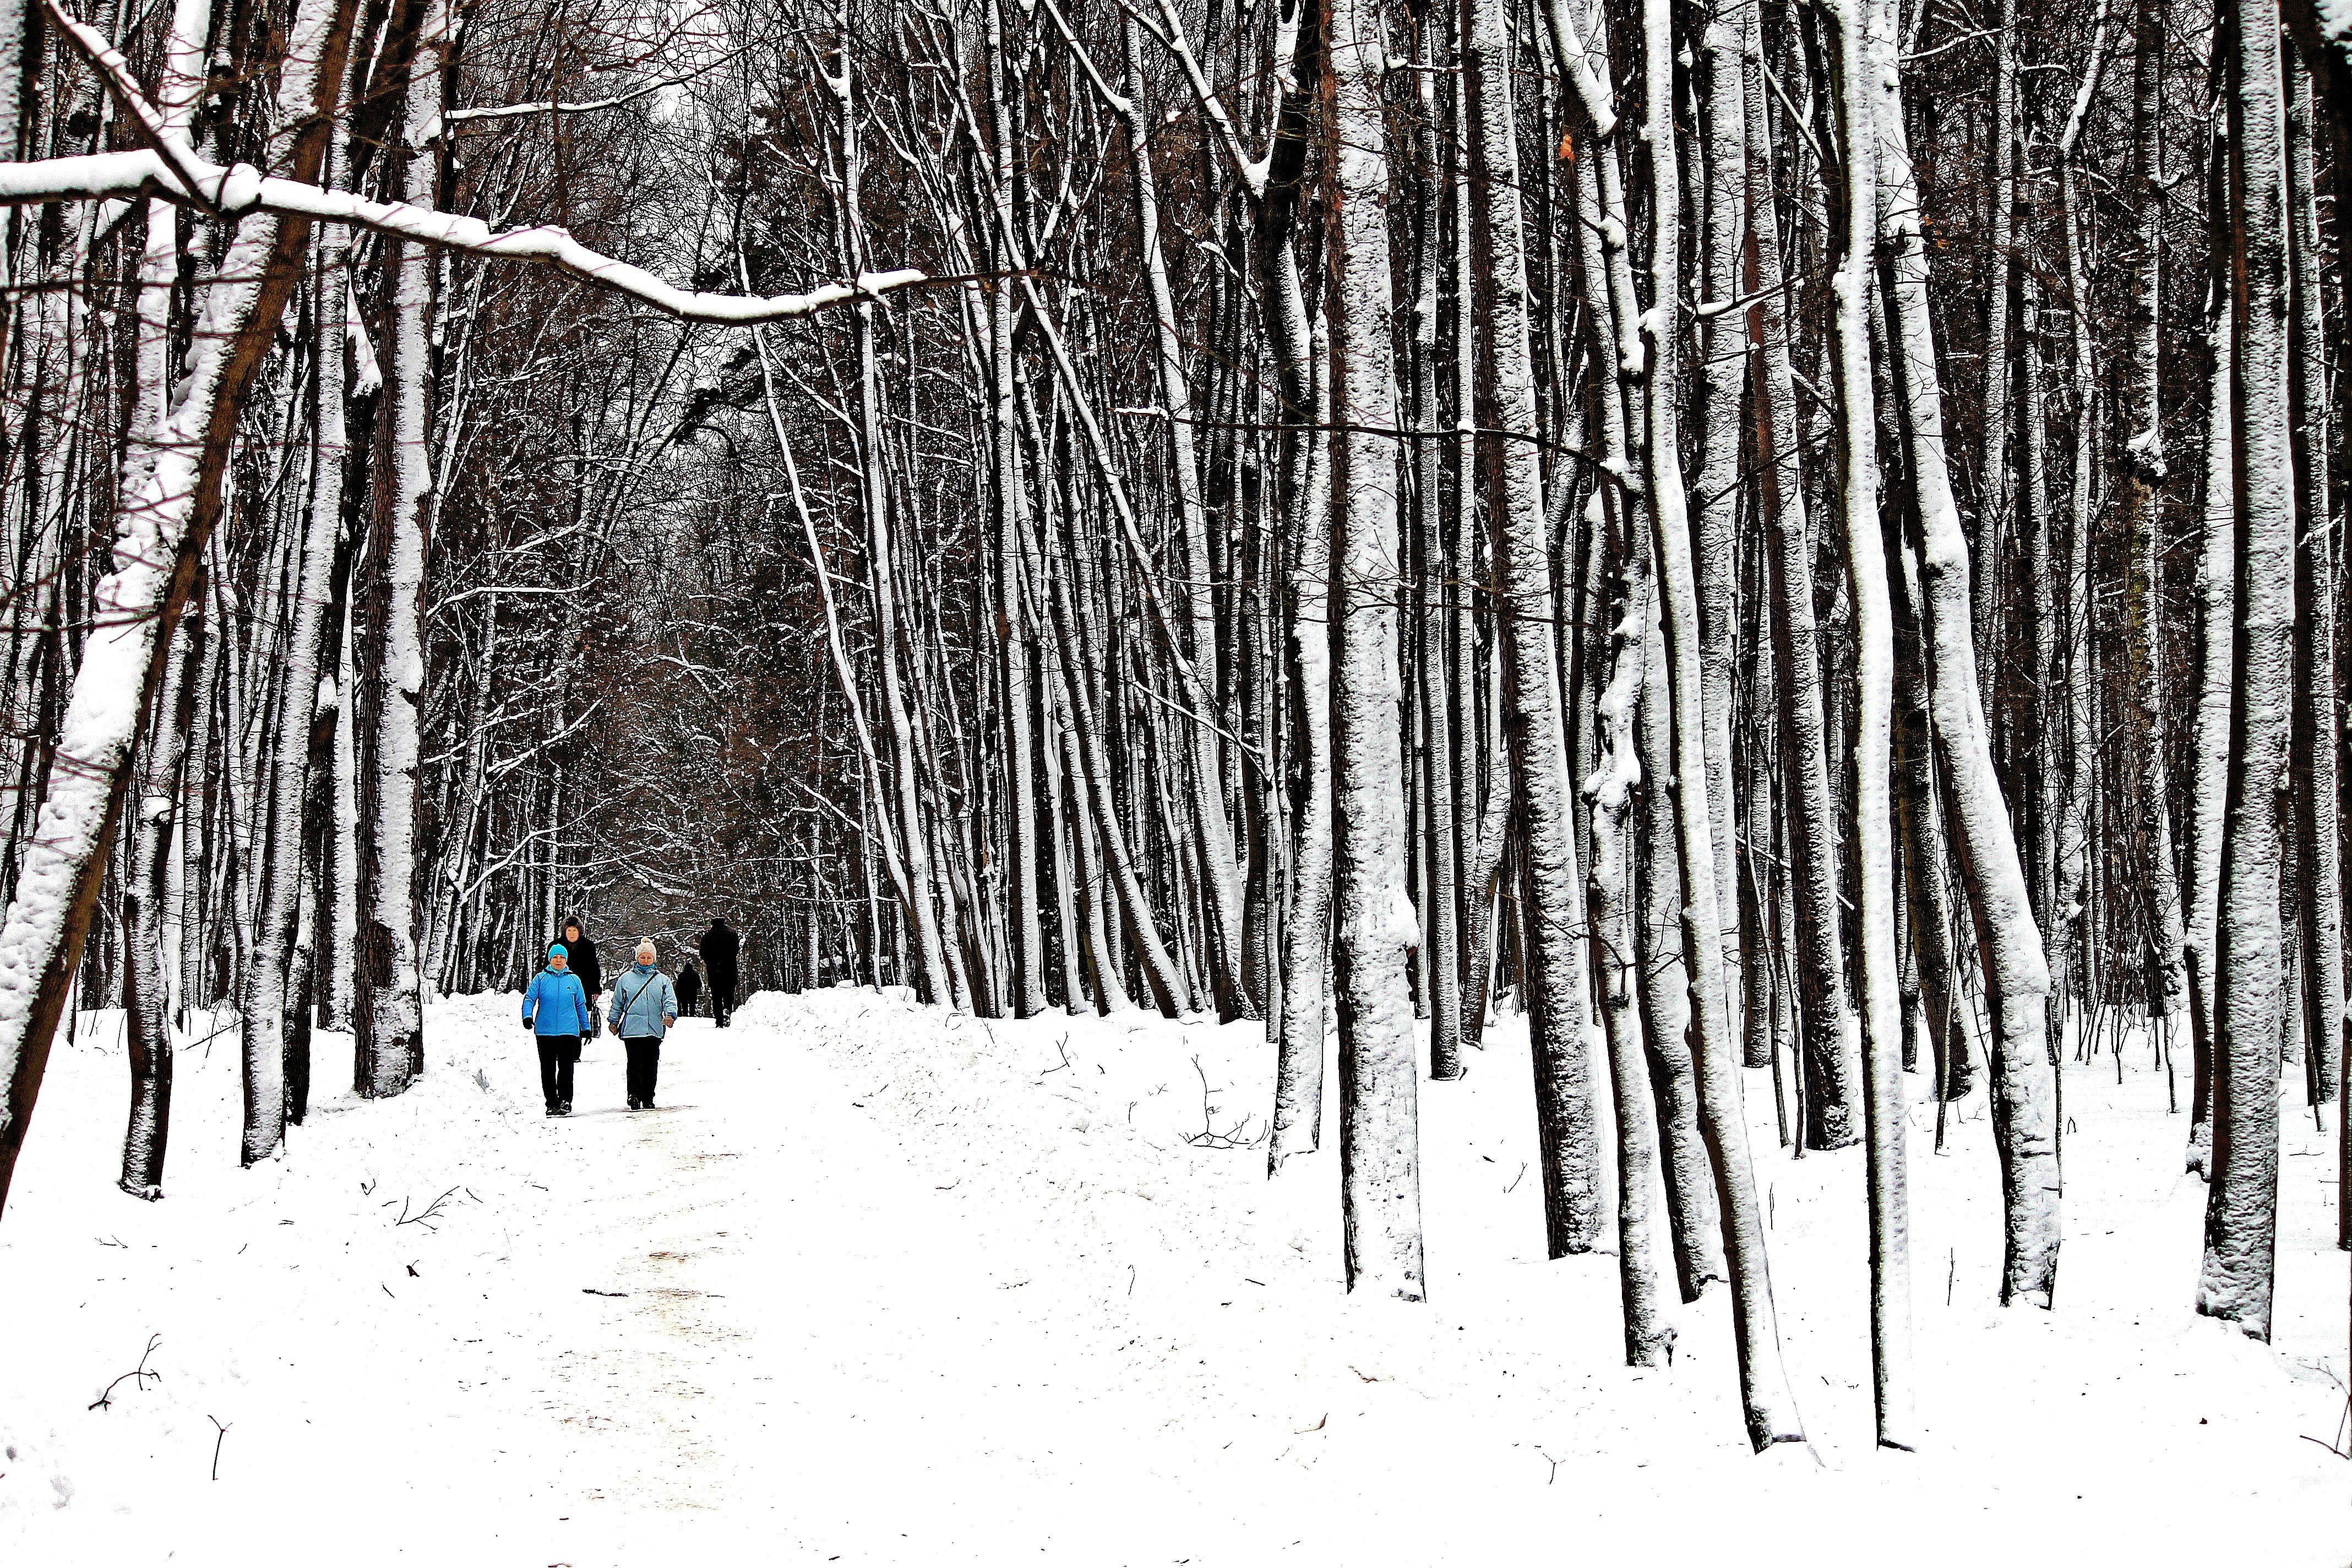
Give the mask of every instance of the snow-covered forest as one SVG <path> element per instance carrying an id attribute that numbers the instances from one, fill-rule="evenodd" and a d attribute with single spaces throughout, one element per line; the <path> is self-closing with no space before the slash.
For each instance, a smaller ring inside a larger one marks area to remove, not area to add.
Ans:
<path id="1" fill-rule="evenodd" d="M 569 918 L 674 970 L 714 914 L 740 928 L 748 1038 L 882 1082 L 747 1120 L 694 1018 L 672 1057 L 715 1103 L 710 1161 L 796 1144 L 796 1117 L 887 1117 L 939 1194 L 974 1176 L 934 1143 L 993 1141 L 1008 1212 L 1116 1168 L 1108 1123 L 1172 1146 L 1185 1243 L 1328 1316 L 1344 1295 L 1508 1322 L 1485 1352 L 1541 1379 L 1633 1368 L 1667 1384 L 1546 1384 L 1555 1415 L 1598 1408 L 1655 1466 L 1685 1445 L 1972 1452 L 1961 1478 L 2021 1465 L 1979 1403 L 2035 1397 L 1982 1320 L 2061 1321 L 2158 1410 L 2145 1322 L 2231 1361 L 2215 1388 L 2311 1384 L 2242 1418 L 2305 1548 L 2352 1519 L 2346 1058 L 2352 342 L 2344 262 L 2352 159 L 2352 9 L 2327 0 L 0 0 L 0 1294 L 9 1357 L 47 1351 L 100 1234 L 229 1237 L 274 1202 L 305 1235 L 410 1223 L 326 1205 L 403 1147 L 421 1186 L 539 1188 L 511 1007 Z M 0 1379 L 0 1518 L 37 1424 Z M 1527 1285 L 1462 1261 L 1508 1253 L 1577 1298 L 1549 1329 Z M 1103 1237 L 1037 1220 L 1040 1279 Z M 1045 1147 L 1013 1105 L 1067 1068 Z M 1641 1389 L 1697 1387 L 1667 1426 L 1642 1428 Z M 1501 1171 L 1474 1215 L 1457 1194 L 1467 1160 Z M 1862 1404 L 1816 1419 L 1843 1356 Z M 1142 1464 L 1179 1476 L 1197 1447 L 1181 1433 Z"/>

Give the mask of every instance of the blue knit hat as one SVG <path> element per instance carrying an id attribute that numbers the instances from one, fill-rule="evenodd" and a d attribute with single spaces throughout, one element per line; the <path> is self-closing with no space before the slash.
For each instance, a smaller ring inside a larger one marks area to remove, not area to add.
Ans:
<path id="1" fill-rule="evenodd" d="M 562 942 L 554 942 L 549 947 L 547 955 L 551 960 L 556 957 L 562 956 L 568 957 L 567 950 Z"/>

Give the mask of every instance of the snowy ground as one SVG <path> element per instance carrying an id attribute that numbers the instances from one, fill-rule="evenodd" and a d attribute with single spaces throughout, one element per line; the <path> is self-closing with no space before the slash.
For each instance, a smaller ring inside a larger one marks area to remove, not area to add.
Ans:
<path id="1" fill-rule="evenodd" d="M 115 1016 L 90 1016 L 56 1055 L 0 1242 L 0 1563 L 1484 1563 L 1495 1561 L 1976 1563 L 1993 1550 L 2064 1563 L 2352 1563 L 2352 1465 L 2307 1437 L 2344 1444 L 2347 1264 L 2331 1248 L 2334 1159 L 2305 1111 L 2288 1117 L 2277 1345 L 2265 1349 L 2189 1313 L 2202 1189 L 2179 1174 L 2182 1127 L 2141 1049 L 2067 1074 L 2067 1237 L 2056 1313 L 1997 1309 L 1998 1184 L 1980 1104 L 1958 1110 L 1947 1156 L 1931 1153 L 1932 1107 L 1913 1111 L 1920 1455 L 1872 1449 L 1860 1154 L 1776 1154 L 1769 1075 L 1748 1081 L 1790 1364 L 1817 1455 L 1746 1451 L 1721 1290 L 1684 1314 L 1672 1368 L 1623 1369 L 1612 1258 L 1543 1261 L 1523 1032 L 1507 1025 L 1462 1084 L 1423 1087 L 1429 1304 L 1349 1301 L 1339 1288 L 1335 1153 L 1262 1177 L 1269 1053 L 1256 1030 L 1143 1018 L 978 1023 L 847 990 L 751 1001 L 729 1034 L 689 1021 L 666 1054 L 661 1112 L 625 1114 L 617 1047 L 592 1047 L 572 1121 L 540 1116 L 532 1054 L 509 997 L 456 999 L 431 1015 L 431 1074 L 400 1101 L 326 1100 L 278 1163 L 235 1168 L 236 1076 L 226 1036 L 184 1048 L 167 1202 L 142 1205 L 111 1187 L 125 1074 Z"/>

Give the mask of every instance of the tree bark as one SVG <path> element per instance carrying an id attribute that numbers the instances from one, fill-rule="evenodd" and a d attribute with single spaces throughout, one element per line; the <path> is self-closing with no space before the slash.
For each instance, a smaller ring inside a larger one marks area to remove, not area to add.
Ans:
<path id="1" fill-rule="evenodd" d="M 1334 882 L 1344 1245 L 1348 1286 L 1417 1301 L 1424 1297 L 1418 1168 L 1414 1018 L 1406 980 L 1406 952 L 1419 939 L 1405 885 L 1397 617 L 1399 542 L 1395 437 L 1372 433 L 1397 429 L 1390 319 L 1391 304 L 1386 207 L 1390 181 L 1381 96 L 1388 46 L 1378 0 L 1336 0 L 1329 48 L 1337 106 L 1332 147 L 1339 208 L 1335 388 L 1333 657 Z"/>

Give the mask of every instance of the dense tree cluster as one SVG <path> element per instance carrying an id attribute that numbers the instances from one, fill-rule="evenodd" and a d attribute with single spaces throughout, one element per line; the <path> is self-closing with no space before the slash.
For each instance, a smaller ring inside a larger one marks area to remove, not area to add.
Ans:
<path id="1" fill-rule="evenodd" d="M 1528 1013 L 1550 1252 L 1617 1251 L 1631 1361 L 1667 1354 L 1664 1292 L 1732 1291 L 1750 1437 L 1802 1439 L 1780 1361 L 1743 1100 L 1769 1088 L 1790 1146 L 1864 1149 L 1882 1442 L 1908 1444 L 1904 1073 L 1990 1103 L 2008 1226 L 2003 1300 L 2048 1306 L 2059 1275 L 2063 1054 L 2124 1050 L 2127 1017 L 2177 1082 L 2187 1164 L 2212 1182 L 2200 1309 L 2267 1335 L 2282 1100 L 2341 1100 L 2345 999 L 2343 174 L 2352 154 L 2352 32 L 2311 0 L 719 0 L 688 13 L 610 0 L 180 0 L 150 7 L 0 0 L 0 165 L 9 828 L 0 953 L 1 1198 L 54 1033 L 79 1005 L 129 1008 L 134 1088 L 125 1189 L 161 1190 L 173 1016 L 218 1005 L 241 1020 L 248 1160 L 272 1156 L 308 1105 L 313 1026 L 352 1030 L 362 1091 L 396 1094 L 420 1067 L 423 996 L 520 982 L 562 914 L 673 940 L 715 911 L 738 919 L 752 984 L 895 984 L 985 1016 L 1142 1006 L 1262 1021 L 1279 1062 L 1270 1163 L 1318 1143 L 1332 1035 L 1351 1286 L 1421 1295 L 1415 1095 L 1460 1073 L 1499 1006 Z"/>

